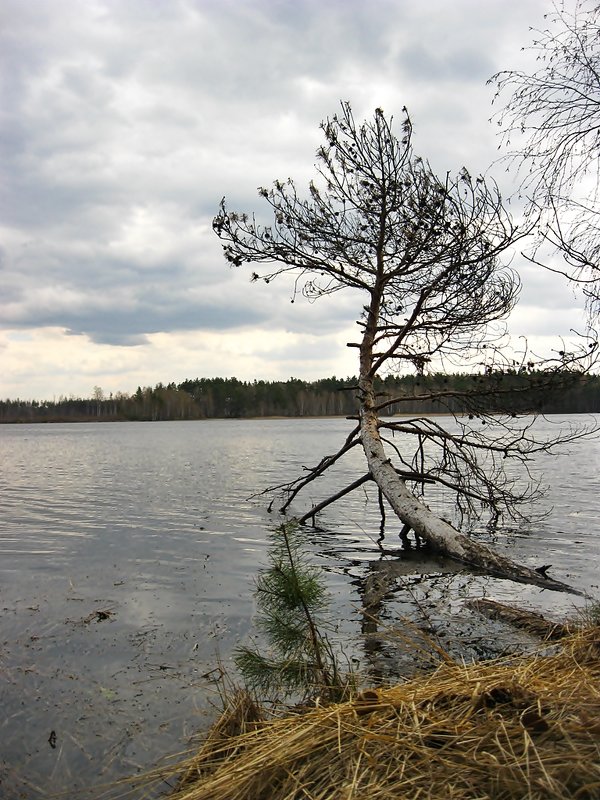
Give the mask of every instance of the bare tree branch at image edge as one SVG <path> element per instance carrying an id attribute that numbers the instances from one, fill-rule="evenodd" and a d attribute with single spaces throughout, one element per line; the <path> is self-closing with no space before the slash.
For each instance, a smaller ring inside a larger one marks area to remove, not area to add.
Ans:
<path id="1" fill-rule="evenodd" d="M 502 104 L 493 119 L 500 126 L 502 146 L 507 150 L 504 160 L 516 168 L 520 179 L 520 192 L 529 200 L 529 214 L 541 218 L 539 243 L 548 242 L 564 258 L 565 270 L 549 266 L 534 255 L 530 260 L 567 277 L 581 287 L 592 319 L 600 308 L 600 7 L 594 0 L 572 0 L 552 3 L 553 10 L 544 15 L 544 28 L 531 30 L 534 37 L 531 44 L 523 49 L 532 52 L 537 59 L 534 70 L 502 70 L 488 81 L 496 86 L 495 104 Z"/>

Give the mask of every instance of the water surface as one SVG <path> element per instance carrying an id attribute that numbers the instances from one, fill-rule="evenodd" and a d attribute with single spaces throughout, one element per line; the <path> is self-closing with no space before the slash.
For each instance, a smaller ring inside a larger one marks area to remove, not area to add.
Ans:
<path id="1" fill-rule="evenodd" d="M 341 419 L 30 425 L 0 427 L 0 695 L 0 793 L 4 797 L 46 797 L 54 790 L 81 797 L 83 789 L 149 769 L 162 754 L 180 751 L 194 732 L 206 725 L 217 697 L 213 676 L 219 663 L 229 669 L 231 650 L 251 634 L 253 580 L 264 562 L 269 530 L 280 520 L 263 497 L 247 498 L 267 486 L 289 480 L 337 448 L 353 423 Z M 463 600 L 484 595 L 530 606 L 560 618 L 583 604 L 576 598 L 475 575 L 451 562 L 398 552 L 397 526 L 390 521 L 382 554 L 375 492 L 362 489 L 324 512 L 310 542 L 316 560 L 325 566 L 338 633 L 355 665 L 381 675 L 402 667 L 402 658 L 382 634 L 409 621 L 431 628 L 447 647 L 461 638 L 463 651 L 477 656 L 482 632 Z M 600 465 L 600 443 L 587 440 L 560 456 L 543 456 L 538 470 L 551 489 L 541 509 L 549 513 L 545 521 L 478 533 L 531 566 L 552 563 L 552 575 L 584 590 L 597 591 L 600 553 L 596 480 Z M 331 475 L 311 485 L 298 511 L 366 471 L 360 451 L 355 448 Z M 378 581 L 390 591 L 377 608 L 378 624 L 366 627 L 361 611 Z M 555 417 L 541 423 L 547 431 L 581 418 Z M 435 501 L 442 509 L 451 499 L 443 494 Z"/>

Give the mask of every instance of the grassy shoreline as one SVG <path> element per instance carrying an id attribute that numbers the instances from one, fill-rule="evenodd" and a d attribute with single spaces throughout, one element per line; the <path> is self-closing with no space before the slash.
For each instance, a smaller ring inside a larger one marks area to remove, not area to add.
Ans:
<path id="1" fill-rule="evenodd" d="M 275 717 L 269 716 L 244 690 L 232 693 L 223 712 L 196 752 L 168 770 L 179 778 L 171 800 L 327 800 L 425 798 L 432 800 L 521 800 L 525 798 L 595 800 L 600 792 L 600 626 L 589 626 L 570 633 L 549 652 L 547 644 L 533 655 L 465 665 L 448 659 L 433 672 L 390 687 L 362 691 L 348 702 L 309 709 L 294 709 Z M 154 780 L 165 780 L 165 770 L 155 772 Z"/>

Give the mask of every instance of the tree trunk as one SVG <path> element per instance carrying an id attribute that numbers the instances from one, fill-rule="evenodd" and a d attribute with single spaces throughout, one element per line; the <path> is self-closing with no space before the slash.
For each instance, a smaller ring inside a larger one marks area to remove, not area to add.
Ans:
<path id="1" fill-rule="evenodd" d="M 433 513 L 425 504 L 412 494 L 387 457 L 378 430 L 378 418 L 376 412 L 364 407 L 368 398 L 364 397 L 360 424 L 362 443 L 371 474 L 398 518 L 413 529 L 415 533 L 427 541 L 437 552 L 497 576 L 546 588 L 578 594 L 582 593 L 563 583 L 544 576 L 535 570 L 519 564 L 495 552 L 490 548 L 467 537 Z"/>
<path id="2" fill-rule="evenodd" d="M 466 606 L 493 620 L 499 620 L 523 630 L 532 635 L 544 640 L 557 640 L 575 632 L 575 626 L 551 621 L 539 614 L 525 609 L 516 608 L 485 598 L 478 598 L 466 602 Z"/>
<path id="3" fill-rule="evenodd" d="M 371 475 L 399 519 L 432 547 L 436 552 L 482 570 L 489 574 L 519 582 L 580 595 L 584 594 L 566 584 L 548 577 L 534 569 L 521 565 L 464 535 L 434 513 L 410 491 L 387 456 L 379 432 L 379 420 L 373 383 L 373 346 L 377 328 L 378 310 L 377 293 L 374 292 L 371 305 L 368 311 L 363 338 L 360 348 L 360 371 L 359 386 L 361 402 L 360 423 L 360 433 L 363 447 Z"/>

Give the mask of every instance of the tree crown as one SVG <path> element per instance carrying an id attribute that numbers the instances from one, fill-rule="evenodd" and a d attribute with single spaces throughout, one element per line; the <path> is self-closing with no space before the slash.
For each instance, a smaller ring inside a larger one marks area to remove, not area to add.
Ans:
<path id="1" fill-rule="evenodd" d="M 429 359 L 434 353 L 449 354 L 480 346 L 487 324 L 504 319 L 513 307 L 520 287 L 517 275 L 508 267 L 500 264 L 500 258 L 522 234 L 504 209 L 497 186 L 462 169 L 456 177 L 437 178 L 428 162 L 413 154 L 412 125 L 405 109 L 398 139 L 393 130 L 393 121 L 377 108 L 372 119 L 357 125 L 349 103 L 342 103 L 341 112 L 321 124 L 325 142 L 317 151 L 316 177 L 310 184 L 307 198 L 300 197 L 293 180 L 276 181 L 270 189 L 260 188 L 258 193 L 270 205 L 274 222 L 261 225 L 253 215 L 228 211 L 224 198 L 213 227 L 224 243 L 225 258 L 235 267 L 247 262 L 275 266 L 252 278 L 268 282 L 284 272 L 295 275 L 295 290 L 311 300 L 349 287 L 368 294 L 370 311 L 377 317 L 377 339 L 386 358 Z"/>

